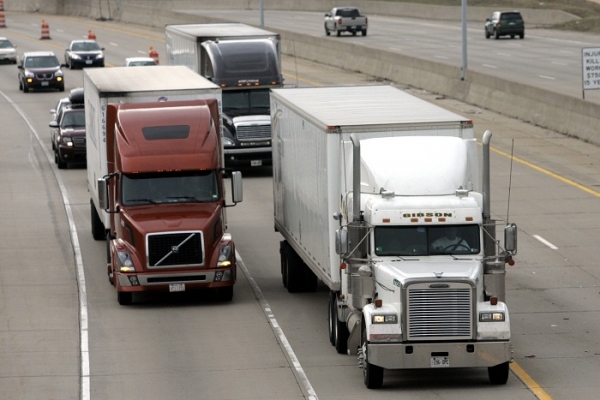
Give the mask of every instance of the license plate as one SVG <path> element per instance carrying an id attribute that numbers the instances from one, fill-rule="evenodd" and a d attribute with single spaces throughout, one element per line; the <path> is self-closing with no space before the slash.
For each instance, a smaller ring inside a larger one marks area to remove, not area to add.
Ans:
<path id="1" fill-rule="evenodd" d="M 185 284 L 181 283 L 177 284 L 169 284 L 169 291 L 172 292 L 180 292 L 185 291 Z"/>
<path id="2" fill-rule="evenodd" d="M 449 367 L 449 358 L 447 357 L 431 357 L 431 367 L 434 368 L 438 368 Z"/>
<path id="3" fill-rule="evenodd" d="M 41 84 L 41 86 L 48 86 L 49 84 L 50 83 L 46 81 L 42 81 Z"/>
<path id="4" fill-rule="evenodd" d="M 251 160 L 251 166 L 262 166 L 262 160 Z"/>
<path id="5" fill-rule="evenodd" d="M 86 62 L 85 60 L 86 64 L 92 64 L 92 60 L 86 60 Z"/>
<path id="6" fill-rule="evenodd" d="M 351 29 L 355 30 L 357 27 L 355 26 L 351 26 Z"/>

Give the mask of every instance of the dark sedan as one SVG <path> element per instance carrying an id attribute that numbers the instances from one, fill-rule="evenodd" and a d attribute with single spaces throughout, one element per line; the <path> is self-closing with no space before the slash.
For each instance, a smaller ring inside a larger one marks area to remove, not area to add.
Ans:
<path id="1" fill-rule="evenodd" d="M 104 67 L 105 65 L 103 49 L 95 40 L 73 40 L 65 51 L 64 57 L 66 65 L 71 69 L 89 67 Z"/>

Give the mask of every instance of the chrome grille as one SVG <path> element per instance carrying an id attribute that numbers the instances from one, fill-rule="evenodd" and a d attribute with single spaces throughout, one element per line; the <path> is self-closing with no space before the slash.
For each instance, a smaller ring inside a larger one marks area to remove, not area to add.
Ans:
<path id="1" fill-rule="evenodd" d="M 457 339 L 472 339 L 472 288 L 466 288 L 445 288 L 441 289 L 421 288 L 408 289 L 408 339 L 433 340 L 448 338 Z"/>
<path id="2" fill-rule="evenodd" d="M 40 73 L 36 74 L 36 79 L 39 80 L 51 80 L 54 76 L 54 74 L 52 73 Z"/>
<path id="3" fill-rule="evenodd" d="M 148 268 L 161 268 L 203 265 L 204 261 L 203 241 L 202 232 L 175 232 L 177 233 L 159 234 L 152 234 L 147 236 L 147 252 Z"/>
<path id="4" fill-rule="evenodd" d="M 236 125 L 237 132 L 236 132 L 238 140 L 242 141 L 265 140 L 271 138 L 271 127 L 269 123 L 265 125 Z"/>

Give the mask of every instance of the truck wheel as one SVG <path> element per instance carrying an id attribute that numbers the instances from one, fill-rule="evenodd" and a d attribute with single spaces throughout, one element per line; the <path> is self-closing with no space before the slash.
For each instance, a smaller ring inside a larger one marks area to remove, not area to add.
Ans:
<path id="1" fill-rule="evenodd" d="M 334 338 L 336 351 L 340 354 L 347 354 L 347 343 L 349 336 L 349 332 L 345 322 L 339 320 L 337 311 L 339 307 L 338 306 L 338 298 L 336 294 L 335 296 L 333 312 L 333 318 L 335 322 Z"/>
<path id="2" fill-rule="evenodd" d="M 372 389 L 377 389 L 381 387 L 383 383 L 383 377 L 384 373 L 383 368 L 369 363 L 367 346 L 368 342 L 366 335 L 366 328 L 363 320 L 361 332 L 361 353 L 363 358 L 364 358 L 362 362 L 364 382 L 367 388 Z"/>
<path id="3" fill-rule="evenodd" d="M 231 301 L 233 298 L 234 291 L 234 287 L 233 285 L 231 286 L 223 287 L 219 287 L 218 290 L 218 299 L 222 301 Z"/>
<path id="4" fill-rule="evenodd" d="M 490 34 L 488 30 L 486 28 L 485 30 L 485 38 L 488 39 L 489 39 L 491 35 Z"/>
<path id="5" fill-rule="evenodd" d="M 336 333 L 335 335 L 336 323 L 335 316 L 337 315 L 335 307 L 335 300 L 337 296 L 335 292 L 330 290 L 329 292 L 328 309 L 328 321 L 329 339 L 332 346 L 335 346 L 335 341 Z"/>
<path id="6" fill-rule="evenodd" d="M 126 305 L 130 305 L 132 302 L 132 292 L 117 292 L 117 295 L 119 304 L 124 306 Z"/>
<path id="7" fill-rule="evenodd" d="M 341 31 L 336 29 L 336 33 L 337 37 L 340 37 L 341 35 Z"/>
<path id="8" fill-rule="evenodd" d="M 506 384 L 509 374 L 509 362 L 506 362 L 493 367 L 488 367 L 488 373 L 489 379 L 491 383 L 497 385 Z"/>
<path id="9" fill-rule="evenodd" d="M 91 213 L 91 225 L 92 235 L 95 240 L 102 240 L 106 239 L 105 233 L 105 229 L 104 225 L 99 216 L 97 212 L 92 199 L 90 199 Z"/>
<path id="10" fill-rule="evenodd" d="M 301 258 L 300 258 L 292 247 L 288 245 L 288 250 L 286 260 L 286 273 L 285 271 L 286 279 L 286 285 L 288 292 L 293 293 L 302 292 L 305 287 L 305 274 L 304 268 L 306 268 Z"/>
<path id="11" fill-rule="evenodd" d="M 363 36 L 367 36 L 367 31 L 368 30 L 364 29 L 361 31 L 362 35 Z"/>
<path id="12" fill-rule="evenodd" d="M 324 27 L 326 36 L 330 36 L 330 31 L 327 29 L 326 24 Z"/>
<path id="13" fill-rule="evenodd" d="M 280 259 L 281 271 L 282 279 L 284 287 L 287 287 L 287 260 L 289 249 L 289 244 L 284 240 L 285 241 L 280 241 Z"/>
<path id="14" fill-rule="evenodd" d="M 494 37 L 497 41 L 500 38 L 499 31 L 495 29 L 494 32 Z"/>

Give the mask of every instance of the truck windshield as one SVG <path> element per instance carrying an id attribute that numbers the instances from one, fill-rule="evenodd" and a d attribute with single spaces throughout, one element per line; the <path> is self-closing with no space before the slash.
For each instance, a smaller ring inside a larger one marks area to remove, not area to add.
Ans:
<path id="1" fill-rule="evenodd" d="M 480 242 L 479 227 L 476 223 L 468 225 L 394 226 L 376 227 L 374 231 L 375 249 L 375 254 L 381 256 L 415 256 L 438 255 L 467 254 L 476 254 L 480 252 Z"/>
<path id="2" fill-rule="evenodd" d="M 167 203 L 212 202 L 219 200 L 219 192 L 216 175 L 215 171 L 195 171 L 191 172 L 123 174 L 121 184 L 122 192 L 122 206 L 132 206 L 152 204 Z"/>
<path id="3" fill-rule="evenodd" d="M 229 116 L 246 115 L 253 115 L 268 114 L 270 106 L 269 89 L 253 89 L 255 90 L 227 91 L 222 91 L 223 105 L 223 112 Z"/>

